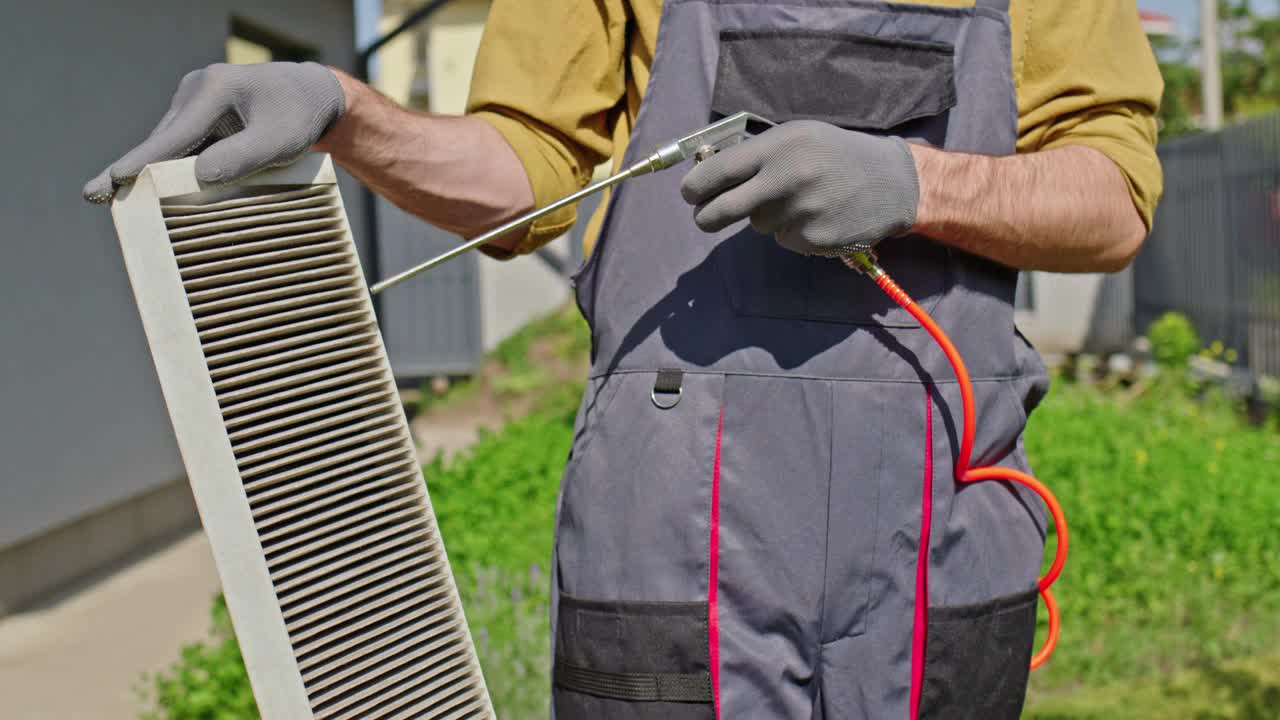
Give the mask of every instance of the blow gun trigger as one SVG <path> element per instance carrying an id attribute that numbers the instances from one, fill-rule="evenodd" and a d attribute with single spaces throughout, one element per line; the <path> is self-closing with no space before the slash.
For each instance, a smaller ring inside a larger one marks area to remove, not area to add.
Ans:
<path id="1" fill-rule="evenodd" d="M 694 157 L 700 160 L 720 150 L 736 144 L 746 139 L 754 130 L 758 132 L 776 125 L 771 121 L 749 112 L 739 112 L 677 141 L 685 158 Z"/>
<path id="2" fill-rule="evenodd" d="M 663 170 L 691 158 L 701 161 L 721 150 L 742 141 L 751 134 L 776 125 L 776 123 L 749 112 L 739 112 L 657 148 L 653 154 L 636 165 L 638 174 Z"/>
<path id="3" fill-rule="evenodd" d="M 716 154 L 722 150 L 740 143 L 747 138 L 745 135 L 735 135 L 726 138 L 715 144 L 705 144 L 697 147 L 693 152 L 693 156 L 695 163 L 700 163 L 705 160 Z"/>

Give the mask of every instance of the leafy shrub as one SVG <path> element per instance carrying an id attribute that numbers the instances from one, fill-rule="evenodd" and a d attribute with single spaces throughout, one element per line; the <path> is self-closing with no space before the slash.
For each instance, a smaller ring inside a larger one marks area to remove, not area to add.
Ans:
<path id="1" fill-rule="evenodd" d="M 167 673 L 160 673 L 150 678 L 150 691 L 143 691 L 143 699 L 155 708 L 143 713 L 144 720 L 229 720 L 258 718 L 257 707 L 224 600 L 220 595 L 215 601 L 211 612 L 212 628 L 210 641 L 188 645 L 182 649 L 180 658 Z"/>
<path id="2" fill-rule="evenodd" d="M 460 590 L 495 709 L 504 720 L 534 720 L 547 717 L 550 685 L 549 601 L 550 578 L 545 570 L 551 555 L 556 500 L 561 476 L 568 452 L 581 385 L 567 385 L 552 392 L 532 415 L 508 423 L 499 433 L 485 433 L 477 443 L 445 464 L 439 458 L 424 470 L 448 554 L 459 580 Z"/>
<path id="3" fill-rule="evenodd" d="M 484 432 L 474 446 L 454 457 L 447 465 L 439 458 L 424 468 L 431 497 L 451 561 L 456 569 L 485 568 L 524 572 L 534 565 L 547 563 L 551 553 L 555 506 L 560 477 L 568 454 L 580 386 L 566 388 L 549 399 L 546 406 L 527 417 L 510 422 L 498 432 Z"/>
<path id="4" fill-rule="evenodd" d="M 1185 315 L 1175 312 L 1167 312 L 1150 325 L 1147 332 L 1147 337 L 1151 344 L 1153 356 L 1160 365 L 1172 369 L 1185 368 L 1190 360 L 1201 349 L 1201 341 L 1194 327 Z"/>

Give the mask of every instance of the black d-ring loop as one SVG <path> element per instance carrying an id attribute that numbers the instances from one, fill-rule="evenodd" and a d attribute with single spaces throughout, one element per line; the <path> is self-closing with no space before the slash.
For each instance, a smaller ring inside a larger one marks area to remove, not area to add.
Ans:
<path id="1" fill-rule="evenodd" d="M 661 399 L 656 388 L 651 391 L 651 399 L 655 406 L 664 410 L 673 408 L 678 404 L 682 396 L 682 388 L 678 388 L 674 393 L 668 392 L 663 392 Z"/>
<path id="2" fill-rule="evenodd" d="M 678 404 L 682 396 L 682 391 L 683 372 L 679 370 L 664 369 L 658 371 L 651 394 L 651 398 L 655 406 L 664 410 L 673 408 Z"/>

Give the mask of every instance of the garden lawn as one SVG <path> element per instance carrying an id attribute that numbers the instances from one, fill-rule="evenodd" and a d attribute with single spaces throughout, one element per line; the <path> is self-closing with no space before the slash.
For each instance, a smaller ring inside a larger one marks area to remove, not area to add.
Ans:
<path id="1" fill-rule="evenodd" d="M 1073 540 L 1069 564 L 1056 588 L 1064 619 L 1063 637 L 1051 662 L 1033 676 L 1028 718 L 1252 718 L 1248 706 L 1269 697 L 1280 703 L 1280 672 L 1262 673 L 1268 662 L 1229 662 L 1268 651 L 1280 634 L 1280 434 L 1244 425 L 1230 404 L 1212 397 L 1197 402 L 1176 386 L 1158 387 L 1131 401 L 1087 387 L 1060 382 L 1033 416 L 1025 439 L 1036 473 L 1053 487 L 1067 509 Z M 546 663 L 523 663 L 514 677 L 503 672 L 525 652 L 547 653 L 546 638 L 529 634 L 529 626 L 546 627 L 532 610 L 545 608 L 545 573 L 529 570 L 549 558 L 555 493 L 572 426 L 572 404 L 566 396 L 557 410 L 511 425 L 504 433 L 490 437 L 450 468 L 435 467 L 428 475 L 442 519 L 442 532 L 464 567 L 494 568 L 511 574 L 520 611 L 505 618 L 487 597 L 482 603 L 494 623 L 476 622 L 487 635 L 480 640 L 489 682 L 501 708 L 509 694 L 521 698 L 503 717 L 544 717 Z M 495 506 L 483 501 L 495 493 L 509 495 Z M 540 578 L 542 585 L 519 582 L 530 575 Z M 504 528 L 496 533 L 476 532 L 484 526 Z M 1208 705 L 1225 714 L 1204 714 Z M 1129 705 L 1125 697 L 1145 699 Z"/>
<path id="2" fill-rule="evenodd" d="M 1027 450 L 1038 476 L 1051 485 L 1065 506 L 1071 530 L 1071 557 L 1056 590 L 1065 623 L 1060 647 L 1048 665 L 1033 675 L 1030 718 L 1142 717 L 1265 717 L 1247 714 L 1202 714 L 1185 691 L 1187 687 L 1209 690 L 1211 677 L 1252 672 L 1249 665 L 1223 663 L 1273 649 L 1280 636 L 1280 437 L 1275 428 L 1247 427 L 1231 404 L 1212 394 L 1198 402 L 1175 383 L 1164 381 L 1131 402 L 1088 388 L 1059 383 L 1033 417 L 1026 435 Z M 1169 698 L 1171 707 L 1146 714 L 1139 702 L 1122 714 L 1089 715 L 1086 700 L 1095 687 L 1102 701 L 1129 692 Z M 1143 684 L 1143 679 L 1167 680 L 1186 668 L 1202 670 L 1200 676 L 1183 676 L 1180 683 Z M 1255 678 L 1275 694 L 1276 675 Z M 1055 701 L 1065 695 L 1075 698 L 1075 704 Z"/>
<path id="3" fill-rule="evenodd" d="M 1056 590 L 1065 622 L 1058 651 L 1046 667 L 1034 674 L 1026 717 L 1048 720 L 1220 718 L 1272 718 L 1280 704 L 1280 658 L 1267 652 L 1280 637 L 1280 433 L 1243 424 L 1234 408 L 1220 399 L 1193 400 L 1182 386 L 1164 381 L 1136 398 L 1059 381 L 1032 418 L 1025 440 L 1036 474 L 1053 488 L 1065 507 L 1072 530 L 1071 557 Z M 547 601 L 555 496 L 570 443 L 579 387 L 562 387 L 544 396 L 532 415 L 511 422 L 450 461 L 428 464 L 425 474 L 497 710 L 504 720 L 546 718 L 549 683 Z M 172 671 L 153 679 L 156 718 L 192 720 L 252 717 L 251 700 L 233 637 L 221 613 L 222 635 L 211 643 L 186 649 Z M 555 327 L 580 347 L 580 329 Z"/>

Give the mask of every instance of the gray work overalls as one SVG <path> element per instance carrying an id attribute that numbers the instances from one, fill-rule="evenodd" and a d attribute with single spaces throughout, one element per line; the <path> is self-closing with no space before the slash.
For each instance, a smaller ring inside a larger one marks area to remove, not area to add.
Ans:
<path id="1" fill-rule="evenodd" d="M 633 179 L 614 193 L 597 247 L 576 280 L 577 299 L 593 330 L 592 367 L 556 512 L 553 705 L 558 720 L 803 718 L 880 719 L 908 717 L 916 686 L 922 718 L 1017 718 L 1023 701 L 1035 626 L 1035 585 L 1043 549 L 1045 510 L 1033 494 L 996 481 L 957 488 L 952 476 L 962 410 L 953 373 L 927 334 L 867 279 L 835 260 L 795 255 L 741 223 L 713 236 L 699 231 L 679 193 L 680 170 Z M 1007 0 L 978 0 L 974 8 L 950 9 L 862 0 L 666 0 L 650 80 L 623 165 L 720 116 L 747 109 L 779 122 L 806 117 L 869 132 L 895 134 L 951 150 L 1000 155 L 1015 151 L 1016 121 Z M 881 263 L 954 339 L 974 378 L 978 424 L 973 466 L 999 463 L 1027 470 L 1020 441 L 1027 414 L 1047 388 L 1043 365 L 1013 327 L 1014 270 L 910 236 L 880 243 Z M 926 573 L 918 570 L 927 523 Z"/>

